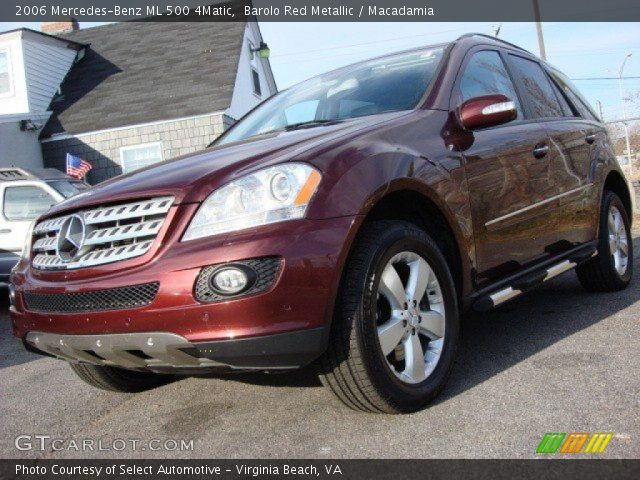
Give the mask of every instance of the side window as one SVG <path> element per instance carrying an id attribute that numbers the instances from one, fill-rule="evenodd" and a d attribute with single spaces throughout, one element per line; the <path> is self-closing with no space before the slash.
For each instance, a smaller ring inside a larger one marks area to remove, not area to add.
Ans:
<path id="1" fill-rule="evenodd" d="M 516 103 L 518 114 L 518 118 L 523 118 L 523 115 L 514 86 L 502 60 L 497 51 L 486 50 L 475 53 L 466 65 L 461 78 L 460 87 L 462 102 L 474 97 L 493 94 L 500 94 L 504 95 Z"/>
<path id="2" fill-rule="evenodd" d="M 32 186 L 14 186 L 5 188 L 3 207 L 3 213 L 6 219 L 12 221 L 19 221 L 32 220 L 46 211 L 57 202 L 51 195 L 40 187 Z"/>
<path id="3" fill-rule="evenodd" d="M 554 81 L 563 91 L 577 110 L 581 117 L 591 120 L 599 119 L 591 107 L 586 100 L 566 76 L 557 72 L 552 70 L 550 73 Z"/>
<path id="4" fill-rule="evenodd" d="M 564 116 L 563 111 L 550 82 L 548 78 L 538 63 L 515 55 L 510 55 L 511 62 L 514 66 L 516 81 L 521 85 L 531 109 L 531 115 L 535 118 L 539 118 L 560 117 Z"/>
<path id="5" fill-rule="evenodd" d="M 256 69 L 252 68 L 251 70 L 252 74 L 253 87 L 255 95 L 261 96 L 261 91 L 260 78 L 258 73 Z"/>
<path id="6" fill-rule="evenodd" d="M 9 53 L 8 49 L 2 49 L 0 52 L 0 94 L 2 96 L 11 94 L 12 90 L 12 81 L 11 77 L 10 64 Z"/>
<path id="7" fill-rule="evenodd" d="M 560 105 L 564 116 L 567 117 L 575 117 L 576 115 L 573 109 L 566 99 L 565 96 L 558 87 L 552 79 L 551 84 L 557 99 Z"/>

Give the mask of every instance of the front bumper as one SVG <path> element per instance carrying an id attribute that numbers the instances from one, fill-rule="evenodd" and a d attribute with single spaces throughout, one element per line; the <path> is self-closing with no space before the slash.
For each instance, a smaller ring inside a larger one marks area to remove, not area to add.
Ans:
<path id="1" fill-rule="evenodd" d="M 297 368 L 308 364 L 320 355 L 326 346 L 327 328 L 318 328 L 252 338 L 193 343 L 181 336 L 165 332 L 95 335 L 66 335 L 38 332 L 29 332 L 24 340 L 27 349 L 46 354 L 74 363 L 82 362 L 102 366 L 113 366 L 135 370 L 150 371 L 162 373 L 179 371 L 190 372 L 206 371 L 284 370 Z"/>
<path id="2" fill-rule="evenodd" d="M 139 338 L 148 338 L 148 333 L 166 335 L 188 349 L 212 342 L 216 343 L 213 357 L 200 356 L 198 363 L 179 355 L 188 364 L 152 363 L 153 369 L 210 366 L 253 369 L 290 368 L 310 362 L 321 353 L 326 343 L 326 331 L 332 316 L 334 301 L 347 251 L 359 220 L 356 216 L 323 220 L 302 220 L 263 227 L 259 232 L 247 232 L 232 237 L 203 239 L 189 242 L 175 242 L 160 250 L 158 255 L 143 264 L 117 271 L 86 268 L 73 272 L 42 273 L 20 263 L 12 276 L 16 294 L 11 313 L 14 335 L 28 342 L 35 334 L 47 339 L 46 344 L 77 339 L 79 347 L 86 343 L 83 337 L 100 336 L 103 343 L 121 342 L 119 335 L 143 334 Z M 275 281 L 268 290 L 246 296 L 208 303 L 196 300 L 194 293 L 199 273 L 209 265 L 275 256 L 281 258 L 282 265 Z M 41 295 L 80 294 L 154 283 L 160 284 L 155 297 L 147 305 L 103 311 L 79 311 L 56 313 L 28 310 L 25 301 L 25 293 Z M 107 360 L 126 368 L 151 368 L 124 354 L 119 360 Z M 301 348 L 288 343 L 279 334 L 300 333 L 297 342 L 305 342 Z M 239 354 L 232 360 L 218 355 L 223 345 L 226 352 L 236 348 Z M 74 361 L 88 361 L 89 357 L 82 358 L 83 348 L 74 347 L 75 354 L 69 357 Z M 45 352 L 64 358 L 64 352 L 47 351 L 37 347 Z M 280 342 L 286 349 L 276 355 Z M 287 361 L 287 350 L 294 355 Z M 133 364 L 121 363 L 124 357 Z M 272 349 L 261 346 L 274 344 Z M 242 348 L 231 345 L 249 345 Z"/>

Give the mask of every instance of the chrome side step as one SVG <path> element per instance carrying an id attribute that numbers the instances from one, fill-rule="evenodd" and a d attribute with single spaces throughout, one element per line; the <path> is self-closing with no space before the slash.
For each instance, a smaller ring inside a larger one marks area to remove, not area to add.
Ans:
<path id="1" fill-rule="evenodd" d="M 565 272 L 574 268 L 581 263 L 597 254 L 596 248 L 592 248 L 585 251 L 577 252 L 568 258 L 552 265 L 535 270 L 522 275 L 510 281 L 501 288 L 489 292 L 480 296 L 473 304 L 473 308 L 478 311 L 488 311 L 557 276 Z"/>
<path id="2" fill-rule="evenodd" d="M 555 265 L 547 269 L 547 274 L 543 281 L 546 281 L 557 276 L 566 271 L 575 268 L 577 265 L 577 263 L 569 260 L 565 260 L 565 261 Z"/>
<path id="3" fill-rule="evenodd" d="M 504 289 L 498 291 L 488 296 L 491 300 L 494 307 L 520 295 L 523 291 L 519 289 L 513 289 L 511 286 Z"/>
<path id="4" fill-rule="evenodd" d="M 529 289 L 515 289 L 510 286 L 488 296 L 492 302 L 492 307 L 495 307 L 509 300 L 518 296 Z M 563 261 L 546 269 L 546 274 L 542 280 L 537 283 L 540 284 L 565 272 L 576 267 L 577 263 L 567 260 Z"/>

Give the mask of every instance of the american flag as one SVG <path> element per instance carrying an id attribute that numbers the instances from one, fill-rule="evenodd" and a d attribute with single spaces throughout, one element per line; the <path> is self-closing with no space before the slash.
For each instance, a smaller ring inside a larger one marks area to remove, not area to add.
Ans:
<path id="1" fill-rule="evenodd" d="M 67 153 L 66 158 L 66 173 L 71 176 L 81 180 L 85 177 L 88 172 L 92 169 L 92 165 L 87 161 L 77 156 Z"/>

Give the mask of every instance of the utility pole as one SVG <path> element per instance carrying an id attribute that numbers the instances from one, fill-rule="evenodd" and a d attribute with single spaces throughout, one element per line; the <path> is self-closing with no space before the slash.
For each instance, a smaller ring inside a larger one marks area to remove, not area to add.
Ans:
<path id="1" fill-rule="evenodd" d="M 546 60 L 546 54 L 543 35 L 542 28 L 539 5 L 537 0 L 533 0 L 534 15 L 536 22 L 537 37 L 538 41 L 540 56 L 541 59 Z"/>
<path id="2" fill-rule="evenodd" d="M 619 73 L 618 79 L 619 83 L 619 91 L 622 110 L 623 123 L 625 135 L 626 147 L 628 157 L 630 165 L 632 162 L 631 155 L 631 151 L 630 140 L 627 122 L 626 115 L 625 103 L 622 77 L 624 68 L 627 61 L 632 55 L 631 53 L 626 55 L 620 68 Z"/>

